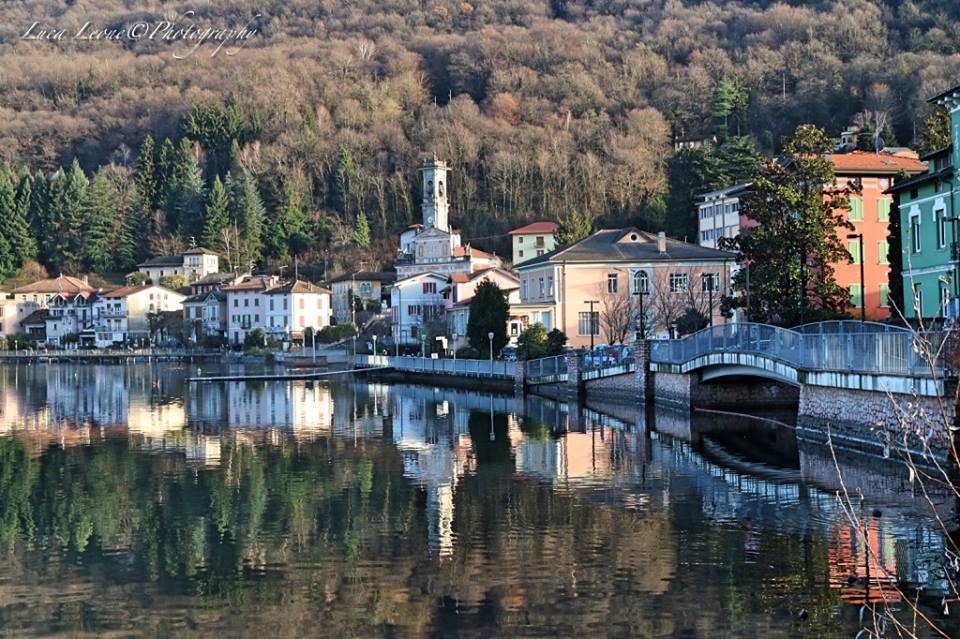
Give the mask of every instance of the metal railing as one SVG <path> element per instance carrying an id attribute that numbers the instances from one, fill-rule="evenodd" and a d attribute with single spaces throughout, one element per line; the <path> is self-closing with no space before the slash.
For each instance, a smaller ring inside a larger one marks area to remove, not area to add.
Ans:
<path id="1" fill-rule="evenodd" d="M 535 383 L 535 384 L 565 381 L 568 379 L 568 369 L 566 356 L 562 355 L 529 360 L 526 363 L 526 379 L 528 383 Z"/>
<path id="2" fill-rule="evenodd" d="M 744 323 L 731 323 L 710 327 L 680 339 L 651 342 L 651 361 L 657 363 L 682 364 L 698 357 L 723 352 L 754 354 L 782 362 L 800 370 L 903 374 L 930 374 L 931 366 L 924 352 L 924 341 L 935 354 L 944 337 L 943 333 L 917 333 L 906 329 L 876 330 L 877 324 L 861 332 L 856 332 L 831 321 L 826 328 L 837 332 L 824 332 L 813 325 L 802 326 L 803 332 L 764 324 Z"/>
<path id="3" fill-rule="evenodd" d="M 418 357 L 374 355 L 357 355 L 354 360 L 357 365 L 363 367 L 388 367 L 400 370 L 413 372 L 510 379 L 514 378 L 515 368 L 515 363 L 501 360 L 477 359 L 437 359 Z"/>

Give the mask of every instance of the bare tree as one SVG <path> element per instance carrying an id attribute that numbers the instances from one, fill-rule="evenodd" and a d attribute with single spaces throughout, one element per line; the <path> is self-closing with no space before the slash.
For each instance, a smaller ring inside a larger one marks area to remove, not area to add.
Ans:
<path id="1" fill-rule="evenodd" d="M 635 321 L 635 311 L 632 297 L 627 286 L 618 286 L 618 291 L 610 292 L 603 287 L 599 295 L 601 303 L 599 318 L 603 332 L 609 344 L 623 344 L 634 331 Z"/>

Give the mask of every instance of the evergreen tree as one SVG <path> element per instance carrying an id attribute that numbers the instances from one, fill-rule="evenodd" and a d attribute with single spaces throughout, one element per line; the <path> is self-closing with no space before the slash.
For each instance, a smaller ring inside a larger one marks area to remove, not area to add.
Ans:
<path id="1" fill-rule="evenodd" d="M 849 300 L 849 293 L 834 281 L 832 264 L 849 260 L 850 256 L 840 238 L 841 232 L 852 227 L 845 217 L 853 187 L 836 187 L 832 162 L 825 157 L 835 145 L 823 130 L 811 125 L 801 125 L 783 147 L 789 161 L 764 165 L 755 176 L 752 193 L 741 201 L 741 214 L 755 221 L 758 226 L 742 231 L 737 238 L 721 238 L 721 248 L 738 251 L 741 268 L 733 279 L 734 295 L 725 297 L 722 302 L 725 311 L 744 306 L 749 292 L 749 321 L 772 323 L 787 326 L 845 315 Z M 746 273 L 749 265 L 750 284 L 747 292 Z"/>
<path id="2" fill-rule="evenodd" d="M 369 225 L 365 214 L 361 212 L 358 215 L 355 222 L 354 233 L 354 241 L 357 247 L 361 249 L 365 249 L 369 247 L 371 241 Z"/>
<path id="3" fill-rule="evenodd" d="M 170 186 L 177 150 L 172 140 L 167 137 L 162 142 L 157 162 L 154 169 L 155 181 L 153 196 L 151 202 L 154 208 L 161 208 L 165 205 L 167 192 Z"/>
<path id="4" fill-rule="evenodd" d="M 202 238 L 202 242 L 205 247 L 219 252 L 223 238 L 223 230 L 230 226 L 229 201 L 225 187 L 219 176 L 216 176 L 207 197 Z"/>
<path id="5" fill-rule="evenodd" d="M 136 185 L 139 193 L 143 195 L 149 206 L 154 208 L 159 207 L 158 178 L 155 157 L 155 144 L 152 136 L 148 134 L 142 143 L 137 160 L 136 173 Z"/>
<path id="6" fill-rule="evenodd" d="M 481 353 L 488 353 L 490 348 L 489 333 L 493 332 L 493 354 L 498 354 L 507 343 L 507 323 L 509 319 L 509 305 L 506 294 L 496 283 L 484 279 L 476 288 L 471 302 L 467 330 L 467 336 L 471 347 Z"/>
<path id="7" fill-rule="evenodd" d="M 90 203 L 88 195 L 89 180 L 75 158 L 66 176 L 61 194 L 61 202 L 63 214 L 62 228 L 64 248 L 63 255 L 63 260 L 71 262 L 69 267 L 74 268 L 79 266 L 84 256 L 84 235 L 89 217 Z"/>
<path id="8" fill-rule="evenodd" d="M 131 270 L 146 257 L 146 249 L 148 240 L 150 236 L 150 217 L 152 209 L 149 198 L 140 194 L 135 182 L 131 188 L 118 199 L 118 213 L 120 217 L 120 227 L 116 253 L 116 265 L 123 270 Z"/>
<path id="9" fill-rule="evenodd" d="M 197 242 L 203 231 L 203 207 L 204 203 L 202 174 L 197 159 L 193 143 L 188 138 L 183 138 L 178 147 L 171 170 L 165 206 L 168 230 L 176 232 L 183 240 Z"/>
<path id="10" fill-rule="evenodd" d="M 15 209 L 15 193 L 10 178 L 9 170 L 4 166 L 0 171 L 0 276 L 13 273 L 16 269 L 15 240 L 7 226 L 8 216 L 12 216 Z"/>
<path id="11" fill-rule="evenodd" d="M 36 256 L 36 245 L 31 233 L 24 211 L 29 208 L 24 206 L 19 193 L 14 187 L 15 175 L 4 170 L 0 187 L 0 232 L 8 246 L 8 268 L 12 271 L 19 269 L 23 264 Z M 29 200 L 29 190 L 24 194 Z"/>
<path id="12" fill-rule="evenodd" d="M 113 252 L 117 223 L 117 206 L 114 188 L 106 176 L 104 169 L 99 169 L 89 187 L 89 209 L 84 238 L 84 260 L 89 269 L 98 273 L 110 272 L 114 267 L 115 263 Z"/>
<path id="13" fill-rule="evenodd" d="M 238 192 L 233 203 L 234 219 L 239 231 L 240 267 L 249 268 L 260 260 L 262 226 L 265 212 L 257 187 L 255 179 L 249 174 L 240 181 Z"/>
<path id="14" fill-rule="evenodd" d="M 938 108 L 930 115 L 923 122 L 919 138 L 919 151 L 922 153 L 929 153 L 940 150 L 951 144 L 951 121 L 950 114 L 945 108 Z"/>
<path id="15" fill-rule="evenodd" d="M 584 211 L 580 211 L 575 209 L 571 209 L 562 217 L 558 221 L 558 226 L 555 238 L 558 245 L 567 245 L 584 238 L 591 234 L 593 226 L 593 220 L 590 214 Z"/>

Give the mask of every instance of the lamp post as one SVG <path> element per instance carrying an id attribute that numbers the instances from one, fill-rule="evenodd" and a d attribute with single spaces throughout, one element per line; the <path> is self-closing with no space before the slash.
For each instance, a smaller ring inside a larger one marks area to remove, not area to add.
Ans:
<path id="1" fill-rule="evenodd" d="M 373 343 L 373 354 L 375 358 L 378 354 L 377 349 L 377 337 L 378 337 L 375 333 L 372 337 Z"/>
<path id="2" fill-rule="evenodd" d="M 701 275 L 703 284 L 707 287 L 709 304 L 708 325 L 712 327 L 713 323 L 713 297 L 715 282 L 714 273 L 704 273 Z"/>
<path id="3" fill-rule="evenodd" d="M 458 336 L 455 332 L 451 334 L 452 346 L 452 350 L 454 365 L 454 371 L 456 368 L 457 342 Z"/>
<path id="4" fill-rule="evenodd" d="M 493 369 L 493 362 L 493 344 L 494 332 L 491 331 L 487 333 L 489 343 L 490 365 L 491 374 Z"/>
<path id="5" fill-rule="evenodd" d="M 859 243 L 860 291 L 860 297 L 861 323 L 865 322 L 865 302 L 866 294 L 865 287 L 864 264 L 864 253 L 863 240 L 864 236 L 862 232 L 860 233 L 852 233 L 847 235 L 847 239 L 857 239 Z"/>
<path id="6" fill-rule="evenodd" d="M 643 303 L 645 293 L 643 284 L 644 280 L 637 278 L 637 285 L 634 295 L 638 297 L 639 319 L 639 329 L 638 340 L 643 340 L 646 338 L 645 333 L 645 315 Z"/>
<path id="7" fill-rule="evenodd" d="M 593 309 L 595 304 L 599 304 L 600 302 L 596 300 L 589 300 L 584 302 L 584 303 L 589 305 L 588 325 L 588 329 L 590 337 L 590 349 L 593 350 L 594 346 L 594 336 L 597 331 L 595 330 L 594 317 L 594 313 Z"/>
<path id="8" fill-rule="evenodd" d="M 316 361 L 316 329 L 314 326 L 311 331 L 312 359 L 315 364 Z"/>

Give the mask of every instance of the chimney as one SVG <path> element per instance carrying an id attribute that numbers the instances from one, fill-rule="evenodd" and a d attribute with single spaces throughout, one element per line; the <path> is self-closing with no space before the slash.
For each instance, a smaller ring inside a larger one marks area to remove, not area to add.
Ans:
<path id="1" fill-rule="evenodd" d="M 667 247 L 665 232 L 660 231 L 662 232 L 658 232 L 657 239 L 658 250 L 661 255 L 665 254 L 667 252 L 666 245 Z"/>

